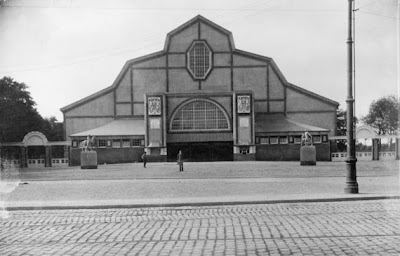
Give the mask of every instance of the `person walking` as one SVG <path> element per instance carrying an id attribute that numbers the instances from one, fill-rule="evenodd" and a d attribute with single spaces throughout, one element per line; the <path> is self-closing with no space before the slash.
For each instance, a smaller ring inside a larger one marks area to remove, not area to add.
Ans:
<path id="1" fill-rule="evenodd" d="M 183 155 L 180 149 L 179 152 L 177 156 L 177 162 L 179 166 L 179 172 L 183 172 Z"/>
<path id="2" fill-rule="evenodd" d="M 146 168 L 147 158 L 147 154 L 145 151 L 141 157 L 142 160 L 144 165 L 144 168 Z"/>

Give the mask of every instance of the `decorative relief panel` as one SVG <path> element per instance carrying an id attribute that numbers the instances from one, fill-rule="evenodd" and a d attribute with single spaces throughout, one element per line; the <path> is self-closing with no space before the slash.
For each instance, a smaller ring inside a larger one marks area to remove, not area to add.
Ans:
<path id="1" fill-rule="evenodd" d="M 161 98 L 159 97 L 149 97 L 148 100 L 148 115 L 161 115 Z"/>
<path id="2" fill-rule="evenodd" d="M 251 105 L 250 100 L 250 96 L 248 95 L 243 95 L 241 96 L 237 96 L 237 109 L 238 113 L 250 113 Z"/>

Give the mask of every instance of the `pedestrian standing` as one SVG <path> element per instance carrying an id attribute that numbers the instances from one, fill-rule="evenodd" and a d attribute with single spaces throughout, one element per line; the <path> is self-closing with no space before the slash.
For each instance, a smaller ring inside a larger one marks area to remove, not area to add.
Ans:
<path id="1" fill-rule="evenodd" d="M 144 168 L 146 168 L 147 159 L 147 155 L 145 151 L 141 157 L 142 160 L 144 165 Z"/>
<path id="2" fill-rule="evenodd" d="M 179 171 L 182 172 L 183 172 L 183 155 L 180 149 L 179 152 L 177 156 L 177 162 L 179 166 Z"/>

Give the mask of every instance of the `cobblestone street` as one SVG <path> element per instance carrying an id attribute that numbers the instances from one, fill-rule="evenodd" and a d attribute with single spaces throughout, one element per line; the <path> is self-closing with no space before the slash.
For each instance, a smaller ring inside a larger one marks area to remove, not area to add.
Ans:
<path id="1" fill-rule="evenodd" d="M 0 254 L 5 255 L 183 255 L 400 255 L 400 200 L 334 202 L 223 206 L 164 208 L 146 208 L 87 210 L 74 210 L 10 211 L 8 217 L 1 219 Z"/>

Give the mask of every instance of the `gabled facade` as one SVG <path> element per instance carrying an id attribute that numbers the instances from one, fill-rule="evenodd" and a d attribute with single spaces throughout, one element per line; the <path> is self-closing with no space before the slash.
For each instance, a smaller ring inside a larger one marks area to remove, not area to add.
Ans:
<path id="1" fill-rule="evenodd" d="M 169 33 L 162 51 L 128 61 L 112 85 L 105 89 L 63 108 L 66 138 L 72 141 L 72 163 L 78 164 L 79 141 L 84 139 L 88 134 L 97 136 L 99 162 L 129 162 L 136 161 L 143 150 L 147 151 L 150 161 L 160 161 L 175 160 L 177 152 L 181 149 L 187 160 L 196 161 L 241 160 L 299 160 L 299 137 L 306 129 L 315 137 L 318 155 L 316 160 L 330 160 L 328 137 L 335 135 L 336 125 L 336 111 L 338 103 L 287 82 L 285 78 L 271 58 L 236 49 L 231 32 L 200 16 L 196 17 Z"/>

